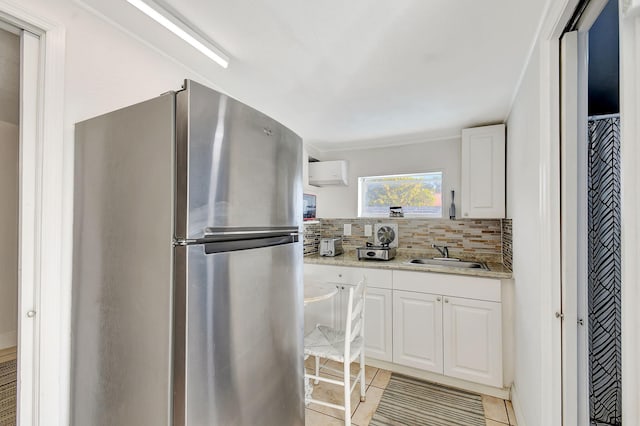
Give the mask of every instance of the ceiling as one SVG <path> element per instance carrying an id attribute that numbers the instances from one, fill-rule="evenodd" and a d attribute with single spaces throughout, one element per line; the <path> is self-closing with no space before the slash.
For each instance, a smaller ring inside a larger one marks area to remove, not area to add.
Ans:
<path id="1" fill-rule="evenodd" d="M 87 5 L 195 71 L 215 87 L 275 118 L 302 136 L 306 142 L 321 150 L 405 143 L 413 140 L 440 139 L 459 135 L 460 128 L 504 121 L 536 35 L 546 0 L 348 0 L 301 1 L 297 0 L 165 0 L 165 4 L 176 11 L 230 55 L 230 65 L 225 71 L 122 0 L 115 1 L 83 0 Z"/>

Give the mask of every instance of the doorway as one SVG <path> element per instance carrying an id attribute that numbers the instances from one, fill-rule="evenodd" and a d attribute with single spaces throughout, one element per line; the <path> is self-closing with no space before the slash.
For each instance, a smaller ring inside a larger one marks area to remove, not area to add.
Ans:
<path id="1" fill-rule="evenodd" d="M 0 201 L 0 233 L 4 241 L 0 245 L 0 424 L 8 425 L 16 424 L 17 400 L 17 358 L 18 302 L 18 260 L 19 166 L 20 85 L 20 30 L 7 24 L 0 25 Z"/>
<path id="2" fill-rule="evenodd" d="M 566 313 L 571 313 L 563 325 L 563 372 L 564 424 L 618 425 L 622 423 L 622 396 L 621 277 L 622 263 L 621 243 L 620 126 L 619 13 L 617 0 L 593 0 L 583 4 L 562 38 L 562 213 L 563 305 Z"/>
<path id="3" fill-rule="evenodd" d="M 72 151 L 67 150 L 63 142 L 64 70 L 65 42 L 64 29 L 42 17 L 34 15 L 25 8 L 0 0 L 0 26 L 17 32 L 20 40 L 19 175 L 18 240 L 17 337 L 17 403 L 16 424 L 67 424 L 66 396 L 68 392 L 68 378 L 64 372 L 68 370 L 68 332 L 66 314 L 68 310 L 60 300 L 62 295 L 68 292 L 64 284 L 70 257 L 69 238 L 63 237 L 71 225 L 65 219 L 72 194 L 65 193 L 63 183 L 63 164 L 72 162 Z"/>

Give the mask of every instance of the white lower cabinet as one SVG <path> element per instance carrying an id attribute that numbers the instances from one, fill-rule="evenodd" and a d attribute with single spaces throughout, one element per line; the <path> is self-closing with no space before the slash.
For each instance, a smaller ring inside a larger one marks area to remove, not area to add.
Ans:
<path id="1" fill-rule="evenodd" d="M 339 326 L 339 299 L 337 296 L 329 299 L 308 304 L 304 309 L 304 329 L 305 335 L 313 330 L 318 325 L 324 325 L 335 328 Z"/>
<path id="2" fill-rule="evenodd" d="M 435 295 L 395 290 L 393 296 L 393 362 L 412 367 L 439 373 L 443 372 L 442 307 L 441 297 Z"/>
<path id="3" fill-rule="evenodd" d="M 393 357 L 392 348 L 392 291 L 388 289 L 372 288 L 368 286 L 367 291 L 365 309 L 365 353 L 367 357 L 385 361 L 391 362 Z"/>
<path id="4" fill-rule="evenodd" d="M 501 303 L 451 297 L 444 297 L 443 322 L 444 375 L 498 387 L 503 386 L 502 367 L 501 310 Z"/>
<path id="5" fill-rule="evenodd" d="M 503 387 L 502 360 L 502 307 L 500 301 L 500 280 L 429 273 L 394 271 L 393 362 L 398 364 L 430 371 L 448 376 L 497 387 Z M 474 298 L 459 297 L 471 294 Z"/>
<path id="6" fill-rule="evenodd" d="M 365 276 L 367 280 L 367 293 L 365 305 L 365 357 L 391 362 L 393 357 L 392 350 L 392 272 L 388 270 L 380 270 L 368 268 L 344 267 L 329 265 L 305 264 L 304 269 L 305 279 L 330 283 L 337 286 L 339 291 L 337 295 L 327 301 L 312 303 L 305 307 L 305 333 L 311 331 L 317 323 L 329 325 L 338 329 L 344 329 L 349 289 Z"/>
<path id="7" fill-rule="evenodd" d="M 368 283 L 365 310 L 365 351 L 366 357 L 436 373 L 472 382 L 498 387 L 503 387 L 501 281 L 494 279 L 425 272 L 378 270 L 370 268 L 345 267 L 305 264 L 305 279 L 320 280 L 337 286 L 339 291 L 337 296 L 322 302 L 312 303 L 305 307 L 305 332 L 309 332 L 318 322 L 343 330 L 349 289 L 365 276 Z"/>

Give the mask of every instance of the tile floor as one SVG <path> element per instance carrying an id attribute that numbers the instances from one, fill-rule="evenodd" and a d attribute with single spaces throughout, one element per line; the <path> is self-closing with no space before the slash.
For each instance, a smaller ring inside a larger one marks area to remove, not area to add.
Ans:
<path id="1" fill-rule="evenodd" d="M 392 372 L 369 366 L 365 366 L 366 401 L 361 403 L 359 399 L 359 385 L 355 388 L 351 395 L 352 413 L 352 426 L 365 426 L 369 424 L 370 420 L 375 412 L 383 392 L 389 381 Z M 511 402 L 490 396 L 482 395 L 482 400 L 485 412 L 486 426 L 495 426 L 516 425 L 515 416 Z M 344 412 L 315 404 L 310 404 L 306 411 L 306 426 L 324 426 L 343 425 Z M 343 394 L 342 387 L 321 382 L 314 386 L 313 396 L 317 399 L 343 404 Z M 331 361 L 321 360 L 321 364 L 337 370 L 342 370 L 342 364 Z M 308 372 L 313 372 L 315 364 L 315 358 L 311 357 L 304 362 Z M 357 370 L 357 364 L 353 364 L 351 368 L 354 375 Z M 330 376 L 331 372 L 325 370 L 321 374 Z M 336 375 L 337 380 L 341 378 Z"/>

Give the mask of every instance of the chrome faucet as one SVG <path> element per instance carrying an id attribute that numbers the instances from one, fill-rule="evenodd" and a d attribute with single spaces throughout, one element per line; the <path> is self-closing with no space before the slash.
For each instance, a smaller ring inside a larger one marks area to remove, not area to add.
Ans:
<path id="1" fill-rule="evenodd" d="M 448 247 L 443 245 L 444 246 L 439 246 L 435 244 L 432 244 L 432 248 L 434 248 L 445 258 L 449 258 L 449 256 Z"/>

